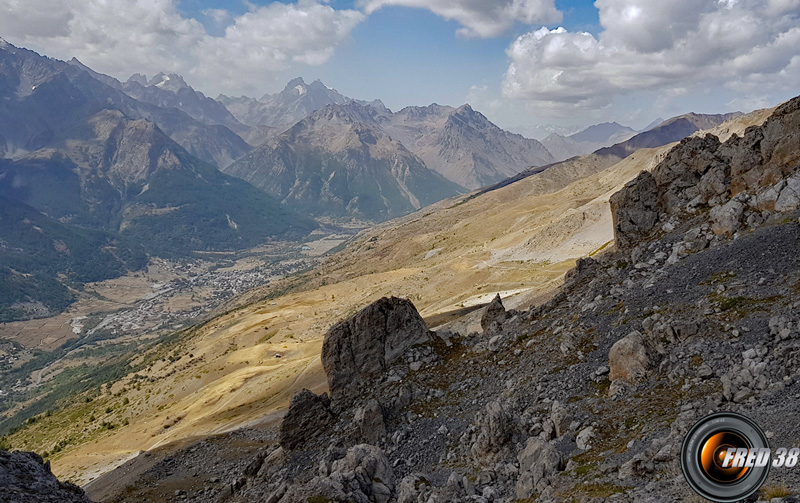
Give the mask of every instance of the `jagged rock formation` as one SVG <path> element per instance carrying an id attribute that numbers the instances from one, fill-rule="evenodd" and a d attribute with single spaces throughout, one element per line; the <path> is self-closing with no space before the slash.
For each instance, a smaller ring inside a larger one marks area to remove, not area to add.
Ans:
<path id="1" fill-rule="evenodd" d="M 703 206 L 713 206 L 710 214 L 713 233 L 731 236 L 738 230 L 746 217 L 751 225 L 764 212 L 793 210 L 800 205 L 797 193 L 800 152 L 797 148 L 800 123 L 800 99 L 795 98 L 777 108 L 764 125 L 748 128 L 743 137 L 734 135 L 722 144 L 715 136 L 685 138 L 651 173 L 644 172 L 611 199 L 617 246 L 627 248 L 639 241 L 656 227 L 659 222 L 673 228 L 676 220 L 695 213 Z"/>
<path id="2" fill-rule="evenodd" d="M 90 503 L 89 499 L 81 488 L 68 482 L 61 482 L 51 473 L 49 462 L 45 463 L 39 455 L 31 452 L 16 451 L 12 452 L 0 450 L 0 502 L 7 503 Z"/>
<path id="3" fill-rule="evenodd" d="M 319 396 L 308 390 L 303 390 L 293 396 L 288 411 L 281 424 L 279 439 L 279 444 L 287 449 L 293 449 L 304 444 L 308 440 L 323 431 L 333 419 L 329 408 L 331 403 L 326 394 Z"/>
<path id="4" fill-rule="evenodd" d="M 431 335 L 426 325 L 410 301 L 393 297 L 381 299 L 371 304 L 352 317 L 336 324 L 329 330 L 324 339 L 321 360 L 327 376 L 331 397 L 334 402 L 359 394 L 364 385 L 383 376 L 395 360 L 401 357 L 411 347 L 431 341 Z"/>
<path id="5" fill-rule="evenodd" d="M 499 294 L 498 293 L 486 308 L 480 320 L 481 327 L 485 332 L 491 327 L 492 323 L 499 323 L 500 325 L 509 317 L 503 305 Z"/>

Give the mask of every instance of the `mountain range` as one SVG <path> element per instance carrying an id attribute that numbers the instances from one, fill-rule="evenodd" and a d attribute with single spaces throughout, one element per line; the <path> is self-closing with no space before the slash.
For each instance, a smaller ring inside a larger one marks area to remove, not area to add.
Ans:
<path id="1" fill-rule="evenodd" d="M 367 220 L 379 221 L 403 215 L 442 199 L 459 193 L 460 187 L 427 168 L 423 161 L 382 130 L 378 121 L 380 112 L 374 108 L 352 102 L 344 105 L 327 105 L 267 142 L 225 169 L 226 173 L 239 177 L 292 207 L 300 208 L 316 216 L 353 216 Z"/>

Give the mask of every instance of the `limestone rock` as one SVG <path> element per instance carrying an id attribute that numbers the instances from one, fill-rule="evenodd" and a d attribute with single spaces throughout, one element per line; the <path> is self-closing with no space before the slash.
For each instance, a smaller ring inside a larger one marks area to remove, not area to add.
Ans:
<path id="1" fill-rule="evenodd" d="M 386 434 L 386 428 L 383 410 L 377 400 L 371 399 L 367 404 L 357 410 L 354 416 L 354 422 L 358 430 L 360 440 L 366 443 L 375 444 L 379 442 Z"/>
<path id="2" fill-rule="evenodd" d="M 609 377 L 610 381 L 624 380 L 630 383 L 636 383 L 645 378 L 649 370 L 653 368 L 659 359 L 658 353 L 652 343 L 638 331 L 634 331 L 618 341 L 613 345 L 609 353 L 609 364 L 610 372 Z"/>
<path id="3" fill-rule="evenodd" d="M 590 257 L 584 257 L 578 259 L 575 267 L 571 269 L 565 274 L 564 281 L 565 286 L 568 287 L 581 283 L 587 278 L 593 277 L 599 265 L 597 261 Z"/>
<path id="4" fill-rule="evenodd" d="M 330 424 L 332 420 L 332 415 L 329 408 L 330 403 L 326 393 L 319 396 L 308 390 L 304 389 L 293 396 L 287 413 L 280 425 L 279 438 L 280 445 L 286 449 L 294 449 L 299 447 Z"/>
<path id="5" fill-rule="evenodd" d="M 45 463 L 37 453 L 18 451 L 11 452 L 0 450 L 0 501 L 5 501 L 17 503 L 89 503 L 90 501 L 81 488 L 68 482 L 61 482 L 51 473 L 49 463 Z"/>
<path id="6" fill-rule="evenodd" d="M 513 419 L 499 401 L 495 400 L 487 404 L 484 413 L 479 419 L 480 429 L 477 438 L 471 449 L 473 455 L 479 458 L 499 451 L 511 438 L 513 434 Z"/>
<path id="7" fill-rule="evenodd" d="M 537 438 L 532 437 L 528 439 L 526 446 L 518 455 L 520 470 L 520 476 L 517 482 L 515 490 L 517 499 L 531 498 L 551 484 L 553 477 L 560 471 L 564 470 L 564 462 L 562 456 L 552 445 Z"/>
<path id="8" fill-rule="evenodd" d="M 712 229 L 715 234 L 720 235 L 731 236 L 740 227 L 745 208 L 745 205 L 733 198 L 725 204 L 720 206 L 716 206 L 710 211 L 710 215 L 712 222 Z"/>
<path id="9" fill-rule="evenodd" d="M 392 297 L 379 299 L 351 317 L 336 324 L 329 330 L 324 339 L 321 358 L 334 404 L 338 401 L 356 396 L 367 382 L 381 378 L 393 362 L 412 346 L 431 341 L 431 335 L 425 323 L 412 303 L 405 299 Z"/>
<path id="10" fill-rule="evenodd" d="M 343 480 L 346 487 L 353 488 L 353 482 L 357 483 L 360 490 L 372 501 L 379 503 L 387 503 L 395 489 L 395 476 L 390 463 L 382 450 L 374 445 L 360 444 L 349 449 L 344 458 L 334 461 L 332 467 L 331 480 Z"/>
<path id="11" fill-rule="evenodd" d="M 658 220 L 658 191 L 655 179 L 651 173 L 644 171 L 637 178 L 626 184 L 623 189 L 611 196 L 610 201 L 614 227 L 616 246 L 620 249 L 627 249 L 635 245 L 643 236 L 654 228 Z"/>
<path id="12" fill-rule="evenodd" d="M 555 433 L 556 437 L 561 437 L 568 431 L 572 418 L 565 406 L 557 401 L 554 401 L 551 407 L 551 412 L 550 417 L 555 429 Z"/>
<path id="13" fill-rule="evenodd" d="M 497 322 L 501 325 L 509 317 L 503 305 L 499 294 L 498 293 L 486 308 L 481 318 L 481 327 L 484 332 L 488 331 L 493 322 Z"/>

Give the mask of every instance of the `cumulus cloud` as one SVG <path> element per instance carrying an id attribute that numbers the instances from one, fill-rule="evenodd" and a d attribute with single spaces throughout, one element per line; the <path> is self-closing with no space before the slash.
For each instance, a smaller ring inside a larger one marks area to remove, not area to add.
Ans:
<path id="1" fill-rule="evenodd" d="M 463 26 L 456 33 L 461 36 L 485 38 L 499 36 L 511 28 L 515 23 L 534 24 L 548 24 L 557 23 L 562 20 L 562 13 L 555 8 L 554 0 L 499 0 L 495 1 L 475 0 L 358 0 L 357 4 L 369 14 L 385 6 L 401 6 L 426 9 L 448 20 L 454 20 Z"/>
<path id="2" fill-rule="evenodd" d="M 666 94 L 678 94 L 715 86 L 723 86 L 744 94 L 764 91 L 764 86 L 776 92 L 795 86 L 800 74 L 800 0 L 608 0 L 596 0 L 602 30 L 598 37 L 588 33 L 542 28 L 519 37 L 506 49 L 511 62 L 504 78 L 503 93 L 506 97 L 528 100 L 536 108 L 584 110 L 607 106 L 617 97 L 640 91 L 655 91 Z"/>
<path id="3" fill-rule="evenodd" d="M 183 17 L 177 10 L 176 0 L 125 0 L 123 9 L 119 3 L 100 0 L 4 0 L 4 14 L 0 19 L 0 32 L 11 42 L 63 59 L 75 57 L 96 70 L 122 78 L 136 70 L 152 74 L 163 70 L 180 73 L 203 89 L 231 93 L 251 92 L 293 65 L 318 65 L 327 61 L 335 49 L 366 16 L 357 10 L 338 10 L 317 0 L 303 0 L 290 4 L 276 2 L 261 7 L 251 6 L 248 12 L 236 17 L 221 9 L 206 10 L 203 14 L 210 19 L 225 26 L 224 35 L 216 37 L 209 34 L 198 20 Z"/>

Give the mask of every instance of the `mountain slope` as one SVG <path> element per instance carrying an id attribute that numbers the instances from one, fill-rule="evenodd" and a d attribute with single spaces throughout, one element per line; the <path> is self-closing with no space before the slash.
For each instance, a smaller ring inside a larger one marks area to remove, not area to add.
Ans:
<path id="1" fill-rule="evenodd" d="M 553 158 L 541 143 L 503 130 L 492 123 L 484 116 L 467 105 L 456 108 L 434 104 L 426 107 L 408 107 L 394 114 L 383 114 L 380 127 L 425 161 L 426 165 L 449 180 L 469 189 L 476 189 L 514 175 L 531 166 L 540 166 L 553 162 Z"/>
<path id="2" fill-rule="evenodd" d="M 601 155 L 615 155 L 621 157 L 625 157 L 640 148 L 653 148 L 680 140 L 699 130 L 711 129 L 727 121 L 743 115 L 739 112 L 724 114 L 717 114 L 713 115 L 690 113 L 671 118 L 644 132 L 640 133 L 621 143 L 595 151 Z"/>
<path id="3" fill-rule="evenodd" d="M 53 218 L 84 226 L 120 232 L 138 240 L 152 253 L 164 256 L 183 255 L 193 250 L 238 249 L 255 245 L 272 236 L 309 230 L 314 225 L 248 184 L 223 174 L 212 166 L 192 156 L 166 136 L 153 124 L 144 120 L 130 120 L 119 111 L 103 110 L 89 118 L 86 122 L 60 134 L 64 140 L 15 160 L 0 160 L 0 176 L 11 182 L 0 186 L 1 195 L 29 204 Z"/>
<path id="4" fill-rule="evenodd" d="M 97 80 L 80 65 L 71 64 L 41 56 L 32 51 L 15 47 L 4 42 L 0 46 L 0 138 L 0 156 L 20 156 L 46 146 L 51 142 L 60 140 L 62 133 L 102 109 L 116 109 L 133 119 L 146 119 L 157 124 L 160 129 L 195 156 L 221 166 L 225 166 L 251 149 L 237 134 L 223 126 L 202 124 L 176 108 L 162 108 L 136 100 L 119 90 L 107 84 L 108 78 Z"/>
<path id="5" fill-rule="evenodd" d="M 149 81 L 145 80 L 144 76 L 132 77 L 122 85 L 121 90 L 135 99 L 164 108 L 174 107 L 186 113 L 194 119 L 204 124 L 224 126 L 235 132 L 240 133 L 250 129 L 235 118 L 222 103 L 207 97 L 203 93 L 196 91 L 185 82 L 181 76 L 174 74 L 167 75 L 160 73 Z"/>
<path id="6" fill-rule="evenodd" d="M 595 151 L 601 148 L 625 141 L 634 136 L 637 132 L 631 128 L 614 123 L 603 123 L 591 126 L 579 132 L 566 137 L 556 134 L 551 134 L 542 141 L 543 145 L 551 152 L 556 160 L 563 160 L 578 155 L 584 155 Z"/>
<path id="7" fill-rule="evenodd" d="M 64 309 L 75 297 L 63 283 L 76 283 L 92 282 L 119 276 L 129 271 L 139 269 L 148 262 L 141 245 L 135 245 L 132 241 L 106 232 L 90 230 L 64 224 L 47 217 L 28 205 L 0 196 L 0 322 L 51 315 Z"/>
<path id="8" fill-rule="evenodd" d="M 406 214 L 427 205 L 458 193 L 458 187 L 427 168 L 424 163 L 401 144 L 384 133 L 376 121 L 376 109 L 352 103 L 345 105 L 329 105 L 319 110 L 225 169 L 225 172 L 243 179 L 293 208 L 302 209 L 315 215 L 341 217 L 352 216 L 362 219 L 380 221 Z"/>

